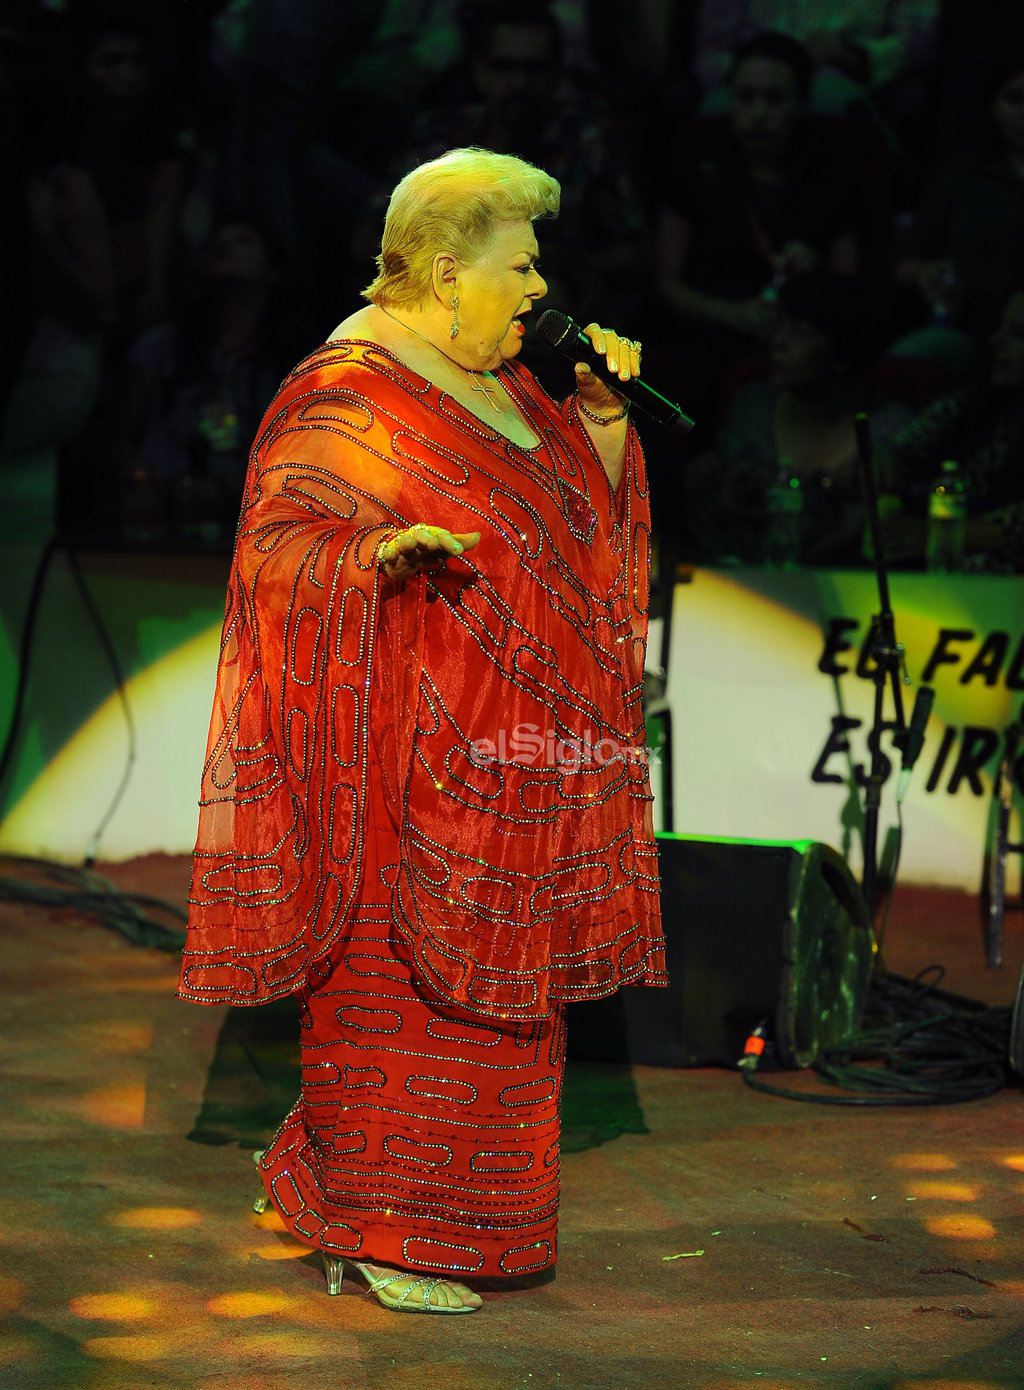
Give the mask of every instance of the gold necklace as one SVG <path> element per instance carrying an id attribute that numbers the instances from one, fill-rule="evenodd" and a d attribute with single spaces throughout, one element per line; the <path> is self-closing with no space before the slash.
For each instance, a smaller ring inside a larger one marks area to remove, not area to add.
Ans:
<path id="1" fill-rule="evenodd" d="M 405 329 L 418 337 L 461 371 L 473 378 L 480 378 L 472 381 L 472 390 L 480 392 L 484 395 L 497 413 L 502 413 L 502 407 L 498 404 L 496 379 L 490 371 L 479 372 L 465 367 L 441 349 L 428 338 L 410 325 L 398 319 L 381 305 L 376 306 L 388 317 Z M 488 386 L 487 380 L 496 383 Z"/>

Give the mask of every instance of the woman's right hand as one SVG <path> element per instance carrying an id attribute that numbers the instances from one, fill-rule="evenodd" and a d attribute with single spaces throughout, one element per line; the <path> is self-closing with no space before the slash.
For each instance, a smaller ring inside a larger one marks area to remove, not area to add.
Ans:
<path id="1" fill-rule="evenodd" d="M 441 527 L 417 523 L 382 544 L 377 562 L 391 580 L 403 580 L 424 572 L 432 572 L 443 568 L 450 556 L 459 555 L 476 546 L 481 537 L 481 532 L 453 533 Z"/>

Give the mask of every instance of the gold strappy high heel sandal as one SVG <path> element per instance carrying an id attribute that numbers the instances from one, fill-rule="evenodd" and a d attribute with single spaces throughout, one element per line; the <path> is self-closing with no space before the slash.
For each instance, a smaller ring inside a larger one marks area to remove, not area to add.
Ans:
<path id="1" fill-rule="evenodd" d="M 264 1188 L 261 1188 L 253 1202 L 252 1210 L 258 1214 L 263 1214 L 266 1210 L 270 1201 Z M 253 1152 L 252 1158 L 254 1163 L 258 1166 L 264 1152 L 263 1150 Z"/>
<path id="2" fill-rule="evenodd" d="M 392 1271 L 376 1276 L 371 1273 L 368 1265 L 322 1253 L 329 1295 L 340 1294 L 346 1266 L 356 1269 L 366 1282 L 366 1292 L 372 1294 L 383 1307 L 400 1312 L 438 1314 L 459 1314 L 477 1312 L 479 1305 L 462 1304 L 458 1306 L 444 1305 L 430 1299 L 437 1285 L 454 1282 L 435 1276 L 420 1276 L 412 1272 L 400 1272 Z M 393 1295 L 387 1290 L 397 1282 L 405 1282 L 409 1285 L 401 1294 Z M 421 1301 L 411 1303 L 410 1298 L 416 1290 L 422 1290 Z"/>
<path id="3" fill-rule="evenodd" d="M 366 1283 L 366 1292 L 372 1294 L 383 1307 L 399 1312 L 440 1314 L 455 1314 L 476 1312 L 480 1305 L 462 1304 L 458 1306 L 442 1305 L 430 1299 L 437 1285 L 454 1282 L 437 1276 L 419 1276 L 412 1272 L 389 1271 L 381 1275 L 371 1274 L 369 1266 L 321 1251 L 328 1292 L 332 1296 L 341 1294 L 346 1265 L 356 1270 Z M 253 1211 L 260 1215 L 267 1210 L 269 1200 L 265 1190 L 261 1188 L 253 1203 Z M 388 1292 L 389 1286 L 405 1280 L 409 1285 L 401 1294 L 395 1295 Z M 422 1289 L 421 1302 L 410 1302 L 410 1297 L 418 1289 Z M 258 1166 L 264 1151 L 253 1152 L 253 1161 Z"/>

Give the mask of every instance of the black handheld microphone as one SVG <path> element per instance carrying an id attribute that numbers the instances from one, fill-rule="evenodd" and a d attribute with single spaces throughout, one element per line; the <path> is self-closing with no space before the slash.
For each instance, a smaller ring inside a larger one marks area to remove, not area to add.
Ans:
<path id="1" fill-rule="evenodd" d="M 694 421 L 682 409 L 639 378 L 623 382 L 608 367 L 605 357 L 596 352 L 590 340 L 570 317 L 556 310 L 548 309 L 540 315 L 536 325 L 536 333 L 547 345 L 569 357 L 573 362 L 584 361 L 608 386 L 659 423 L 678 434 L 685 435 L 694 427 Z"/>
<path id="2" fill-rule="evenodd" d="M 896 795 L 897 801 L 902 801 L 909 781 L 911 771 L 922 749 L 925 731 L 935 698 L 935 689 L 923 684 L 917 690 L 901 761 L 901 768 L 897 781 Z"/>

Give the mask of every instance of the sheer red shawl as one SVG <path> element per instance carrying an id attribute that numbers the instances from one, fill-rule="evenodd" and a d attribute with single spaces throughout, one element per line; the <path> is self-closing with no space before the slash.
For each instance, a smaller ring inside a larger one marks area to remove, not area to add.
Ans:
<path id="1" fill-rule="evenodd" d="M 549 1001 L 598 997 L 626 983 L 666 983 L 641 699 L 646 622 L 650 520 L 642 453 L 631 429 L 625 475 L 615 496 L 570 400 L 560 411 L 520 365 L 502 369 L 507 388 L 542 440 L 534 451 L 517 447 L 376 345 L 342 340 L 328 344 L 298 365 L 269 408 L 253 448 L 227 599 L 190 897 L 190 920 L 179 993 L 195 1002 L 261 1003 L 295 990 L 342 933 L 360 888 L 368 811 L 382 800 L 400 835 L 400 861 L 387 879 L 400 940 L 424 981 L 442 996 L 484 1015 L 537 1018 L 549 1012 Z M 458 532 L 481 531 L 481 543 L 438 574 L 398 584 L 380 575 L 375 558 L 384 538 L 420 519 Z"/>

